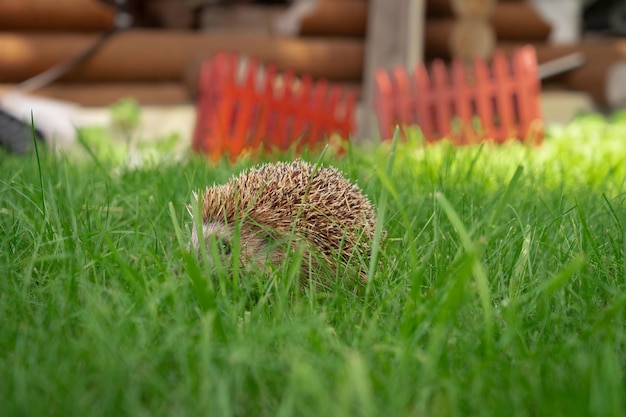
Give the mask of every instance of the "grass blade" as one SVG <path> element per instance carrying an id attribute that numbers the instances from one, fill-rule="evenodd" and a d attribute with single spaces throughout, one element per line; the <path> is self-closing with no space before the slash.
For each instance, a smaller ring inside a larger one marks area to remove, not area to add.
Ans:
<path id="1" fill-rule="evenodd" d="M 465 252 L 471 255 L 473 260 L 472 269 L 479 295 L 483 311 L 485 323 L 485 334 L 484 336 L 487 353 L 491 355 L 493 344 L 493 322 L 492 303 L 487 274 L 480 260 L 481 250 L 481 245 L 473 242 L 467 230 L 463 224 L 459 216 L 444 195 L 439 192 L 435 194 L 435 198 L 441 207 L 458 234 Z"/>

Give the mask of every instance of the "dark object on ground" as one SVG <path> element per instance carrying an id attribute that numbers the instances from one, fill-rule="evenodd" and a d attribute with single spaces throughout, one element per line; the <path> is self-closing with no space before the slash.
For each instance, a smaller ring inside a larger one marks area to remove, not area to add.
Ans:
<path id="1" fill-rule="evenodd" d="M 41 131 L 37 129 L 32 129 L 30 124 L 23 122 L 4 110 L 0 109 L 0 147 L 4 148 L 14 153 L 22 154 L 32 149 L 33 143 L 33 136 L 42 143 L 45 139 Z"/>

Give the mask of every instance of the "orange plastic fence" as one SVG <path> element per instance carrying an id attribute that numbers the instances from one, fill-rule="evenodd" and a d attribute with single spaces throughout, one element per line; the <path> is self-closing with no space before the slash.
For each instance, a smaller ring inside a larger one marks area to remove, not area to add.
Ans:
<path id="1" fill-rule="evenodd" d="M 313 82 L 310 76 L 298 78 L 291 72 L 279 74 L 274 66 L 263 66 L 255 59 L 246 59 L 235 53 L 219 52 L 201 64 L 197 108 L 197 118 L 192 146 L 194 150 L 206 153 L 215 161 L 225 154 L 233 158 L 246 151 L 291 149 L 296 143 L 296 149 L 306 146 L 313 147 L 326 142 L 331 134 L 337 133 L 346 139 L 353 129 L 356 95 L 337 86 L 331 86 L 324 80 Z"/>
<path id="2" fill-rule="evenodd" d="M 391 137 L 396 125 L 418 125 L 427 141 L 435 141 L 446 137 L 456 144 L 467 144 L 490 140 L 500 143 L 512 139 L 539 144 L 543 138 L 543 124 L 540 107 L 540 87 L 535 49 L 528 45 L 515 51 L 509 61 L 502 51 L 496 51 L 490 66 L 477 57 L 469 67 L 459 60 L 453 61 L 449 71 L 442 61 L 434 61 L 429 73 L 423 64 L 418 65 L 411 74 L 405 69 L 399 67 L 392 71 L 379 70 L 376 74 L 376 110 L 382 138 L 387 139 Z"/>

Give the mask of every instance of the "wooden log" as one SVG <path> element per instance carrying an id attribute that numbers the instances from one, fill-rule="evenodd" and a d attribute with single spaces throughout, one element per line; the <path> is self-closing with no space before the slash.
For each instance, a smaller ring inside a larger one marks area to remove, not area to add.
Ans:
<path id="1" fill-rule="evenodd" d="M 450 17 L 454 15 L 452 8 L 451 1 L 449 0 L 426 0 L 425 10 L 427 18 L 433 18 Z"/>
<path id="2" fill-rule="evenodd" d="M 573 90 L 587 92 L 598 105 L 611 109 L 626 106 L 626 40 L 617 39 L 613 40 L 605 40 L 585 41 L 576 45 L 560 46 L 541 44 L 534 44 L 539 64 L 577 52 L 583 53 L 586 59 L 586 63 L 580 67 L 554 77 L 549 81 L 559 83 Z M 510 54 L 520 44 L 502 43 L 497 46 Z"/>
<path id="3" fill-rule="evenodd" d="M 306 73 L 316 78 L 325 78 L 332 81 L 357 81 L 361 79 L 364 56 L 364 46 L 361 40 L 338 39 L 331 41 L 316 39 L 293 39 L 245 34 L 208 34 L 180 31 L 129 30 L 115 35 L 97 54 L 62 78 L 63 81 L 83 82 L 160 81 L 180 81 L 187 67 L 201 58 L 220 50 L 231 50 L 254 56 L 266 63 L 275 63 L 280 70 L 291 69 L 297 73 Z M 0 83 L 19 82 L 31 77 L 68 58 L 74 56 L 92 45 L 97 39 L 97 35 L 70 34 L 13 33 L 0 33 Z"/>
<path id="4" fill-rule="evenodd" d="M 88 0 L 1 0 L 0 5 L 0 28 L 5 31 L 12 30 L 72 31 L 105 30 L 113 25 L 114 9 L 100 1 Z"/>
<path id="5" fill-rule="evenodd" d="M 194 13 L 192 9 L 186 1 L 174 0 L 151 0 L 142 2 L 144 10 L 141 10 L 138 14 L 144 15 L 156 25 L 154 26 L 171 29 L 189 29 L 193 27 L 194 21 Z"/>
<path id="6" fill-rule="evenodd" d="M 424 26 L 424 54 L 426 59 L 429 60 L 436 58 L 446 59 L 450 58 L 450 50 L 449 48 L 452 31 L 456 21 L 451 18 L 447 18 L 443 19 L 427 19 Z"/>
<path id="7" fill-rule="evenodd" d="M 490 20 L 494 30 L 497 41 L 540 42 L 547 40 L 550 33 L 550 27 L 540 19 L 531 8 L 525 7 L 525 3 L 502 3 L 496 9 L 494 15 Z M 452 17 L 435 19 L 427 19 L 425 25 L 425 55 L 430 58 L 437 57 L 446 58 L 450 57 L 449 47 L 455 25 L 459 21 Z M 534 13 L 536 18 L 532 17 Z"/>
<path id="8" fill-rule="evenodd" d="M 207 7 L 200 13 L 199 24 L 203 31 L 208 32 L 229 33 L 255 33 L 261 35 L 268 35 L 274 33 L 275 29 L 273 23 L 281 16 L 285 13 L 286 7 L 282 6 L 263 5 L 250 3 L 243 3 L 234 2 L 226 6 L 219 6 Z"/>
<path id="9" fill-rule="evenodd" d="M 551 29 L 550 25 L 536 10 L 532 4 L 524 2 L 504 2 L 498 4 L 489 20 L 495 29 L 496 35 L 499 40 L 515 40 L 529 42 L 546 41 L 550 35 Z"/>
<path id="10" fill-rule="evenodd" d="M 363 0 L 319 0 L 315 5 L 297 12 L 293 12 L 294 6 L 275 20 L 274 28 L 277 34 L 288 36 L 365 36 L 367 15 L 366 4 Z M 504 40 L 534 42 L 547 40 L 550 34 L 551 26 L 541 17 L 532 4 L 522 1 L 509 0 L 497 4 L 489 21 L 493 25 L 497 39 Z M 426 20 L 425 48 L 429 55 L 450 56 L 446 51 L 454 19 L 454 15 L 449 1 L 429 0 L 427 6 L 446 6 L 437 13 L 429 13 L 430 18 Z M 432 47 L 429 42 L 435 42 Z"/>
<path id="11" fill-rule="evenodd" d="M 290 36 L 332 36 L 355 37 L 364 37 L 366 32 L 368 3 L 363 0 L 318 0 L 313 4 L 307 5 L 303 8 L 301 4 L 295 3 L 275 20 L 274 28 L 278 34 Z"/>
<path id="12" fill-rule="evenodd" d="M 367 15 L 368 3 L 362 0 L 344 0 L 340 1 L 326 0 L 319 0 L 315 13 L 305 17 L 302 21 L 301 32 L 301 36 L 348 36 L 361 37 L 365 36 L 367 23 Z"/>

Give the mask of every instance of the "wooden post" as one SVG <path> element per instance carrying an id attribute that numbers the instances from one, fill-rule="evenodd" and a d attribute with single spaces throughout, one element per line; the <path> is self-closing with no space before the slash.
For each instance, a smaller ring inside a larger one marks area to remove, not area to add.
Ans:
<path id="1" fill-rule="evenodd" d="M 412 68 L 418 63 L 422 61 L 423 53 L 424 0 L 369 0 L 368 16 L 363 84 L 364 109 L 360 123 L 358 137 L 363 138 L 370 137 L 379 130 L 375 128 L 375 118 L 373 114 L 375 75 L 377 68 L 390 69 L 399 65 L 408 68 Z"/>

